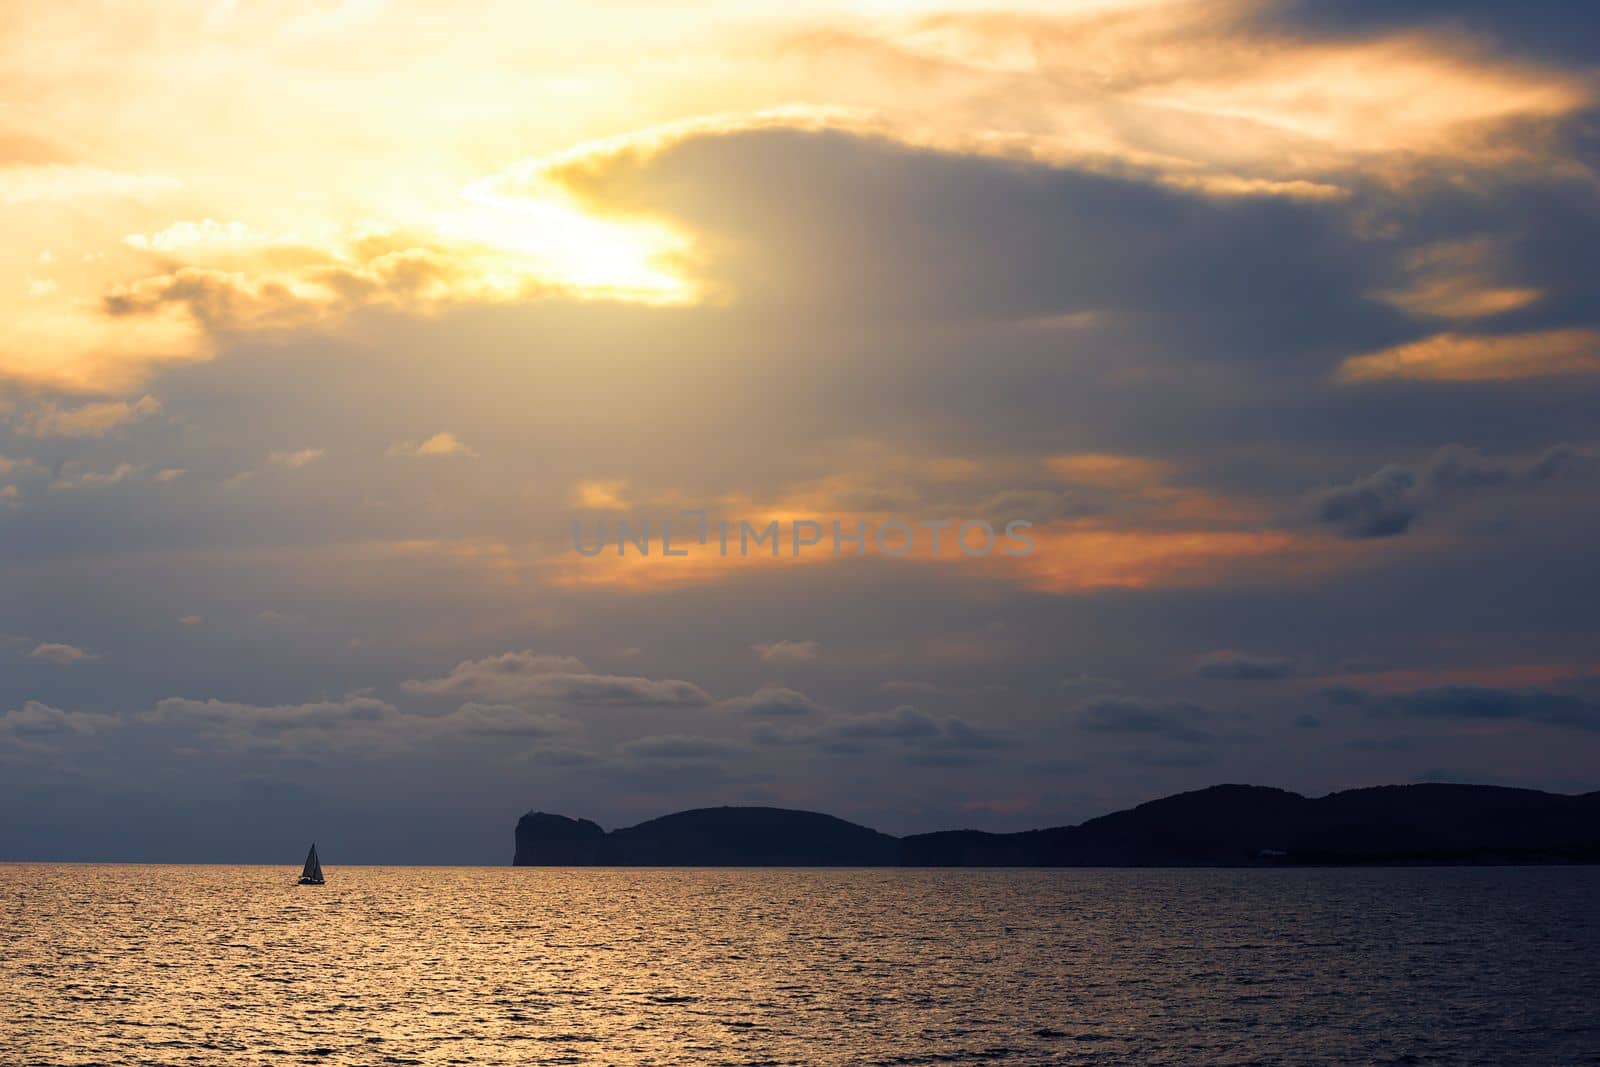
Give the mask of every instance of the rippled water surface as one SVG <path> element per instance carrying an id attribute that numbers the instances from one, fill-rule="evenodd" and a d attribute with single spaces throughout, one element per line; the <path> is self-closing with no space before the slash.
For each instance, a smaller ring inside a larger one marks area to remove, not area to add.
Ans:
<path id="1" fill-rule="evenodd" d="M 330 868 L 327 887 L 297 888 L 291 868 L 43 865 L 0 865 L 0 1062 L 7 1064 L 560 1063 L 756 1064 L 1417 1062 L 1600 1063 L 1600 869 L 1447 869 L 1359 871 L 820 871 Z"/>

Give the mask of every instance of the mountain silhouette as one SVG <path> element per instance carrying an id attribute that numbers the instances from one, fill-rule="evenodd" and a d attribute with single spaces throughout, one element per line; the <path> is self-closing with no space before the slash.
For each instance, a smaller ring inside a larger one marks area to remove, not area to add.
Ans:
<path id="1" fill-rule="evenodd" d="M 539 812 L 525 814 L 516 825 L 514 866 L 1189 866 L 1576 863 L 1600 863 L 1600 792 L 1572 796 L 1486 785 L 1419 784 L 1353 789 L 1313 799 L 1281 789 L 1244 785 L 1220 785 L 1170 796 L 1071 826 L 1004 834 L 959 830 L 895 837 L 821 813 L 762 807 L 718 807 L 681 812 L 608 833 L 592 821 Z"/>

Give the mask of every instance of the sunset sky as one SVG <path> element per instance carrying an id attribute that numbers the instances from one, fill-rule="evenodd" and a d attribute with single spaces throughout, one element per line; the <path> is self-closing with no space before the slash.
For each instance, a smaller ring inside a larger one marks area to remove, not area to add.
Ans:
<path id="1" fill-rule="evenodd" d="M 0 797 L 0 858 L 294 861 L 315 836 L 327 862 L 508 862 L 515 817 L 533 807 L 619 825 L 690 806 L 755 803 L 823 810 L 892 831 L 1061 825 L 1185 788 L 1236 780 L 1311 792 L 1391 782 L 1470 780 L 1572 792 L 1600 788 L 1600 23 L 1591 4 L 1090 0 L 1041 4 L 235 3 L 63 3 L 0 13 Z M 1037 550 L 1028 556 L 582 558 L 572 548 L 573 521 L 659 520 L 687 507 L 738 520 L 1031 519 Z"/>

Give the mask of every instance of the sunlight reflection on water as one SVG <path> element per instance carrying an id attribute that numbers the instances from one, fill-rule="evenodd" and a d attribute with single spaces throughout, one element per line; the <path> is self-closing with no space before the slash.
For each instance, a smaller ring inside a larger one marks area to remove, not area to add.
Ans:
<path id="1" fill-rule="evenodd" d="M 298 888 L 290 868 L 0 864 L 0 1061 L 7 1064 L 412 1063 L 910 1064 L 998 1059 L 1013 1063 L 1478 1062 L 1572 1063 L 1600 1058 L 1600 1031 L 1591 1000 L 1600 974 L 1600 869 L 1501 869 L 1236 871 L 610 870 L 330 867 L 327 887 Z"/>

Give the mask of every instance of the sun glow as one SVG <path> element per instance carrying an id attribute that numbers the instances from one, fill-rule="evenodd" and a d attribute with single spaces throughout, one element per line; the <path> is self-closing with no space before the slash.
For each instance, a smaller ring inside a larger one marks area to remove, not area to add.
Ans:
<path id="1" fill-rule="evenodd" d="M 463 206 L 445 215 L 437 228 L 446 241 L 478 243 L 494 247 L 520 260 L 527 276 L 547 285 L 574 290 L 576 294 L 662 304 L 690 303 L 696 299 L 699 290 L 690 278 L 672 268 L 688 254 L 689 238 L 661 224 L 632 220 L 611 220 L 584 212 L 559 190 L 551 188 L 513 196 L 503 195 L 490 182 L 477 182 L 463 190 Z"/>

